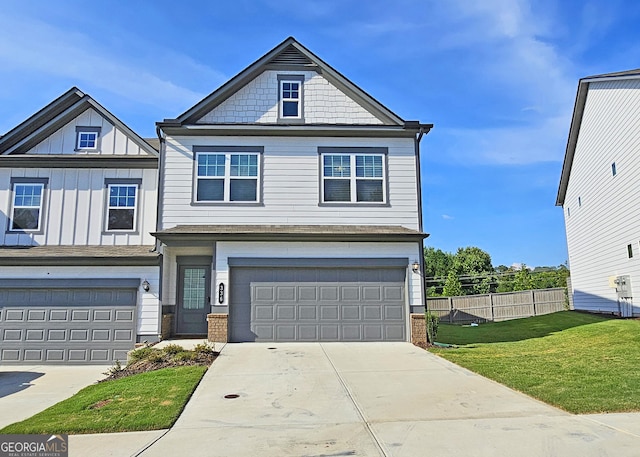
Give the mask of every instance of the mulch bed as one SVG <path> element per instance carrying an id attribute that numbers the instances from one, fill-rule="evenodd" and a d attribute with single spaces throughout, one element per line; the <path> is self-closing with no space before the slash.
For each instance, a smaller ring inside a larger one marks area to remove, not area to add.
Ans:
<path id="1" fill-rule="evenodd" d="M 101 382 L 123 378 L 129 376 L 146 372 L 158 370 L 164 368 L 184 366 L 210 366 L 220 353 L 213 350 L 213 352 L 204 352 L 198 353 L 194 359 L 184 360 L 175 360 L 168 357 L 164 360 L 158 361 L 152 361 L 145 359 L 133 362 L 118 370 L 113 368 L 106 373 L 108 377 L 100 381 Z"/>

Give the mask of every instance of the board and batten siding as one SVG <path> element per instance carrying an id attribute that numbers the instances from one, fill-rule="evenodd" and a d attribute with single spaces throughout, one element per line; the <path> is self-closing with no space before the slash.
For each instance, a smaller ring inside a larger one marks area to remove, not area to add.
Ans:
<path id="1" fill-rule="evenodd" d="M 157 205 L 157 169 L 125 169 L 23 168 L 0 168 L 0 245 L 153 245 L 156 241 L 150 234 L 155 228 Z M 8 231 L 12 202 L 11 178 L 47 178 L 42 220 L 43 228 L 39 233 L 13 233 Z M 128 233 L 105 232 L 107 212 L 107 190 L 104 183 L 106 178 L 140 179 L 142 183 L 138 195 L 137 231 Z"/>
<path id="2" fill-rule="evenodd" d="M 419 226 L 414 140 L 410 138 L 306 138 L 284 137 L 168 137 L 164 165 L 164 194 L 162 200 L 162 228 L 167 229 L 177 225 L 194 224 L 239 224 L 330 225 L 398 225 L 417 230 Z M 248 205 L 236 204 L 192 205 L 194 164 L 193 145 L 238 146 L 264 146 L 262 187 L 263 191 L 262 205 Z M 387 165 L 388 173 L 387 181 L 389 202 L 388 206 L 347 204 L 343 205 L 320 205 L 320 177 L 319 147 L 388 147 Z"/>
<path id="3" fill-rule="evenodd" d="M 409 263 L 407 267 L 407 302 L 410 307 L 419 308 L 424 306 L 421 284 L 421 276 L 412 272 L 409 265 L 418 260 L 421 253 L 420 243 L 400 242 L 379 243 L 369 242 L 217 242 L 215 249 L 215 276 L 214 285 L 225 284 L 225 290 L 229 290 L 229 271 L 228 260 L 232 257 L 259 258 L 399 258 L 407 258 Z M 228 306 L 228 297 L 224 303 Z M 407 311 L 407 319 L 409 319 L 409 311 Z"/>
<path id="4" fill-rule="evenodd" d="M 149 155 L 128 136 L 93 109 L 89 108 L 81 114 L 29 150 L 27 154 L 67 154 L 104 155 Z M 100 127 L 100 149 L 93 151 L 76 151 L 76 127 Z"/>
<path id="5" fill-rule="evenodd" d="M 210 112 L 196 122 L 203 124 L 236 123 L 277 123 L 279 114 L 278 99 L 279 88 L 278 75 L 304 75 L 304 81 L 302 94 L 303 104 L 303 116 L 306 124 L 382 124 L 382 122 L 315 71 L 265 71 Z"/>
<path id="6" fill-rule="evenodd" d="M 564 212 L 575 309 L 593 311 L 618 312 L 616 289 L 609 286 L 609 277 L 621 275 L 630 275 L 635 307 L 634 314 L 640 314 L 640 207 L 637 203 L 640 190 L 640 79 L 628 79 L 590 83 L 564 203 Z M 627 247 L 630 243 L 633 250 L 633 258 L 628 258 Z M 613 176 L 611 166 L 615 161 L 617 174 Z"/>
<path id="7" fill-rule="evenodd" d="M 138 335 L 156 336 L 160 333 L 159 320 L 160 307 L 159 302 L 159 267 L 153 266 L 138 267 L 130 266 L 115 266 L 109 267 L 105 266 L 79 267 L 56 267 L 52 266 L 24 267 L 1 267 L 0 272 L 0 279 L 28 279 L 32 281 L 38 281 L 38 279 L 49 279 L 53 278 L 60 279 L 94 279 L 98 281 L 103 278 L 139 278 L 141 282 L 146 279 L 150 284 L 150 289 L 147 293 L 140 287 L 138 291 L 138 299 L 136 308 L 137 318 L 136 330 Z"/>

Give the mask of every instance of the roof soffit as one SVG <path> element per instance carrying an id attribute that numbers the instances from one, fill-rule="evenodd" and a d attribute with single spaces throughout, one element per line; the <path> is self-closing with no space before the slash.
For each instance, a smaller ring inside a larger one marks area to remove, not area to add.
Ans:
<path id="1" fill-rule="evenodd" d="M 405 121 L 353 83 L 298 42 L 292 36 L 284 41 L 239 73 L 191 108 L 179 116 L 176 120 L 181 125 L 194 124 L 200 119 L 265 71 L 270 70 L 285 70 L 316 71 L 324 77 L 332 84 L 385 124 L 402 126 Z"/>

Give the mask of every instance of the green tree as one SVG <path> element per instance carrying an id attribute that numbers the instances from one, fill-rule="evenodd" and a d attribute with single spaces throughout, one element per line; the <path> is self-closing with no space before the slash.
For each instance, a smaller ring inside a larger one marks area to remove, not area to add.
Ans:
<path id="1" fill-rule="evenodd" d="M 443 250 L 432 247 L 424 247 L 425 273 L 425 281 L 427 288 L 427 296 L 437 296 L 441 295 L 447 275 L 452 266 L 454 257 L 452 253 L 441 251 Z"/>
<path id="2" fill-rule="evenodd" d="M 463 295 L 463 291 L 461 283 L 455 270 L 450 270 L 445 282 L 443 289 L 443 296 L 458 296 Z"/>
<path id="3" fill-rule="evenodd" d="M 453 260 L 453 268 L 459 276 L 464 278 L 462 287 L 464 295 L 480 294 L 490 292 L 490 287 L 492 276 L 494 272 L 490 255 L 485 251 L 477 247 L 466 247 L 464 248 L 459 248 L 456 253 Z"/>
<path id="4" fill-rule="evenodd" d="M 532 289 L 533 285 L 532 274 L 528 267 L 523 263 L 521 267 L 516 273 L 513 282 L 513 291 L 519 291 L 528 290 Z"/>

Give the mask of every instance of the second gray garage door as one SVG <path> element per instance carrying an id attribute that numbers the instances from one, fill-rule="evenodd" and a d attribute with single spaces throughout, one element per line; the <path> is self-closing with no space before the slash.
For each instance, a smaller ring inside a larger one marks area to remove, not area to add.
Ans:
<path id="1" fill-rule="evenodd" d="M 232 342 L 256 341 L 406 341 L 406 331 L 405 268 L 256 268 L 239 267 L 231 269 L 231 300 L 229 313 L 230 337 Z"/>
<path id="2" fill-rule="evenodd" d="M 91 280 L 3 280 L 0 284 L 0 362 L 7 363 L 112 363 L 116 360 L 125 362 L 129 350 L 134 348 L 136 337 L 135 325 L 138 279 L 122 279 L 108 280 L 96 278 Z M 26 288 L 24 282 L 30 283 Z"/>

